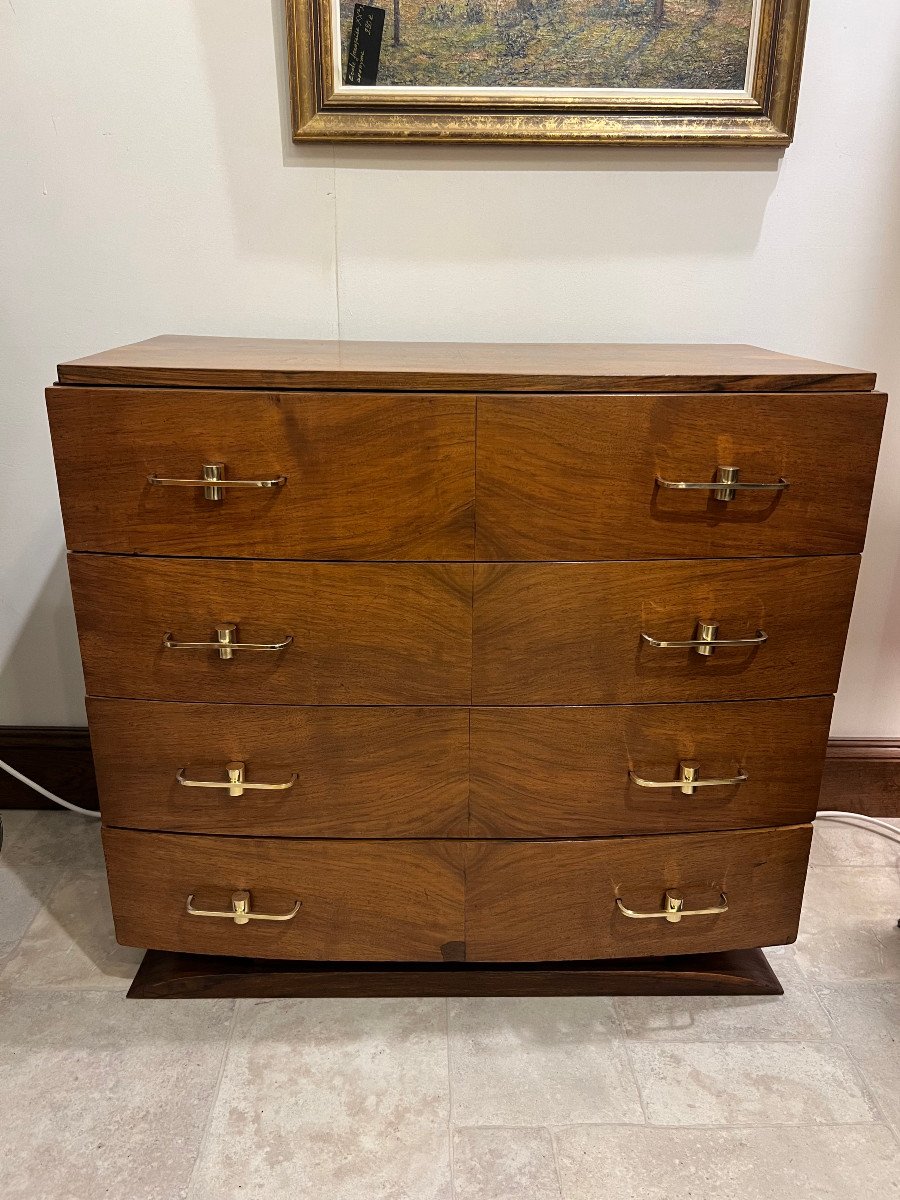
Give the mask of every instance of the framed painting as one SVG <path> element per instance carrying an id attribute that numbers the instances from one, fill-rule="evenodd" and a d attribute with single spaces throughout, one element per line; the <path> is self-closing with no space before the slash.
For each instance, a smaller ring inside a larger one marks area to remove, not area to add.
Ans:
<path id="1" fill-rule="evenodd" d="M 366 0 L 287 0 L 294 139 L 389 141 L 728 144 L 787 145 L 792 137 L 809 0 Z"/>

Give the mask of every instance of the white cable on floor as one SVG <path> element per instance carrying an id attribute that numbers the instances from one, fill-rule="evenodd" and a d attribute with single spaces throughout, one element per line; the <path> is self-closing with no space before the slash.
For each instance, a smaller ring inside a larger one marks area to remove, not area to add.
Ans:
<path id="1" fill-rule="evenodd" d="M 837 810 L 825 810 L 817 813 L 816 820 L 828 820 L 869 829 L 873 832 L 885 837 L 900 844 L 900 827 L 880 819 L 859 814 Z"/>
<path id="2" fill-rule="evenodd" d="M 19 781 L 45 797 L 54 803 L 79 814 L 96 819 L 101 815 L 97 812 L 78 806 L 56 795 L 19 772 L 9 764 L 0 759 L 0 768 Z"/>

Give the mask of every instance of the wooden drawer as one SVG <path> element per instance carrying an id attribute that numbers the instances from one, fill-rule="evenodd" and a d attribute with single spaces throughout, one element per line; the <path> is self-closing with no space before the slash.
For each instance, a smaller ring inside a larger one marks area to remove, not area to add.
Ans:
<path id="1" fill-rule="evenodd" d="M 468 710 L 456 708 L 308 707 L 213 705 L 89 699 L 88 714 L 103 817 L 106 824 L 142 829 L 237 835 L 328 837 L 464 837 L 468 832 Z M 178 772 L 192 780 L 226 782 L 228 763 L 243 762 L 248 791 L 233 797 L 225 786 L 214 789 L 181 785 Z M 253 783 L 291 784 L 283 790 L 254 790 Z"/>
<path id="2" fill-rule="evenodd" d="M 558 842 L 351 841 L 210 837 L 105 828 L 103 834 L 117 938 L 123 944 L 194 953 L 321 960 L 420 961 L 551 961 L 691 953 L 785 943 L 796 937 L 811 826 L 738 832 Z M 617 909 L 617 897 L 633 911 L 658 912 L 667 889 L 683 893 L 685 909 L 718 906 L 724 892 L 729 911 L 716 915 L 686 916 L 676 925 L 661 919 L 632 920 Z M 231 912 L 234 893 L 248 892 L 250 910 L 261 914 L 286 915 L 300 903 L 291 920 L 236 923 L 232 918 L 189 915 L 186 904 L 207 912 Z"/>
<path id="3" fill-rule="evenodd" d="M 471 836 L 508 838 L 562 838 L 703 831 L 804 823 L 815 816 L 832 708 L 832 697 L 795 700 L 566 708 L 476 708 L 471 713 Z M 746 777 L 742 782 L 723 786 L 698 786 L 690 796 L 677 785 L 652 789 L 633 780 L 664 783 L 678 779 L 681 762 L 699 764 L 699 782 Z"/>
<path id="4" fill-rule="evenodd" d="M 489 396 L 478 398 L 476 559 L 541 560 L 853 553 L 862 549 L 886 402 L 882 395 L 846 394 L 837 395 L 573 396 Z M 670 490 L 656 486 L 657 477 L 674 482 L 710 482 L 719 466 L 737 466 L 745 482 L 790 482 L 787 491 L 739 492 L 729 503 L 715 499 L 711 491 Z"/>
<path id="5" fill-rule="evenodd" d="M 553 961 L 701 953 L 788 943 L 796 938 L 811 836 L 811 826 L 749 831 L 587 841 L 470 843 L 467 861 L 467 959 L 490 961 Z M 677 925 L 662 919 L 631 919 L 618 911 L 617 897 L 632 911 L 659 912 L 668 888 L 682 893 L 685 909 L 716 907 L 723 892 L 729 905 L 727 913 L 683 918 Z"/>
<path id="6" fill-rule="evenodd" d="M 102 389 L 50 388 L 47 397 L 67 542 L 71 549 L 123 553 L 305 559 L 473 559 L 474 445 L 475 402 L 472 396 Z M 286 479 L 284 486 L 266 489 L 226 489 L 220 502 L 204 498 L 203 489 L 151 485 L 147 477 L 199 479 L 204 464 L 224 463 L 226 479 Z"/>
<path id="7" fill-rule="evenodd" d="M 473 704 L 564 705 L 785 697 L 832 693 L 836 689 L 859 563 L 858 557 L 537 565 L 521 564 L 475 566 Z M 753 638 L 760 630 L 769 636 L 765 645 L 719 649 L 706 658 L 691 649 L 658 649 L 642 639 L 643 632 L 659 640 L 685 641 L 694 638 L 697 620 L 719 622 L 721 638 Z"/>
<path id="8" fill-rule="evenodd" d="M 121 944 L 192 953 L 323 960 L 436 961 L 459 958 L 464 934 L 463 846 L 453 842 L 367 842 L 214 837 L 139 832 L 106 828 L 103 837 L 117 937 Z M 294 917 L 286 921 L 253 920 L 240 926 L 231 919 L 188 915 L 187 898 L 193 895 L 193 906 L 207 911 L 231 910 L 231 897 L 238 891 L 249 891 L 252 911 L 277 915 L 289 913 L 297 900 L 302 905 Z"/>
<path id="9" fill-rule="evenodd" d="M 472 565 L 434 564 L 311 564 L 225 560 L 152 559 L 72 555 L 70 570 L 87 690 L 93 695 L 172 700 L 308 704 L 468 704 L 470 696 Z M 166 633 L 179 642 L 209 642 L 221 622 L 236 623 L 239 641 L 273 644 L 292 636 L 292 642 L 281 651 L 235 650 L 231 661 L 222 661 L 216 649 L 166 649 Z"/>

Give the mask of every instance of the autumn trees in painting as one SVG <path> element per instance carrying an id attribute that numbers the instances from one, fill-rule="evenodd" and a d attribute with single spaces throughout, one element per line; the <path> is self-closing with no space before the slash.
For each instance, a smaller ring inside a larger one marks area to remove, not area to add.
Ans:
<path id="1" fill-rule="evenodd" d="M 368 0 L 387 9 L 378 83 L 411 86 L 500 86 L 740 89 L 744 86 L 754 0 Z M 339 0 L 345 46 L 353 11 L 353 0 Z"/>

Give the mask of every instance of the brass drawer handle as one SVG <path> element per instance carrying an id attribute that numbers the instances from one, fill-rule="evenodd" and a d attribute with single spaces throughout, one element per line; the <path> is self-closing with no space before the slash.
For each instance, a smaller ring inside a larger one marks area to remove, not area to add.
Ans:
<path id="1" fill-rule="evenodd" d="M 719 623 L 700 620 L 697 624 L 694 638 L 686 641 L 670 641 L 657 639 L 645 632 L 640 633 L 642 640 L 655 648 L 672 649 L 694 649 L 702 656 L 711 656 L 717 647 L 739 647 L 761 645 L 768 641 L 768 634 L 759 629 L 754 637 L 731 639 L 718 637 Z"/>
<path id="2" fill-rule="evenodd" d="M 219 501 L 224 500 L 224 489 L 270 489 L 282 487 L 287 481 L 287 477 L 282 475 L 266 479 L 242 480 L 229 480 L 224 477 L 225 465 L 221 463 L 202 465 L 202 479 L 167 478 L 152 474 L 147 477 L 150 485 L 166 487 L 202 487 L 206 500 Z"/>
<path id="3" fill-rule="evenodd" d="M 202 917 L 224 918 L 231 919 L 238 925 L 243 925 L 252 920 L 277 921 L 289 921 L 297 914 L 301 906 L 301 901 L 296 901 L 292 910 L 285 914 L 269 914 L 253 912 L 250 907 L 250 893 L 246 891 L 236 891 L 231 896 L 232 911 L 211 911 L 196 909 L 191 905 L 194 898 L 192 893 L 187 899 L 186 910 L 188 915 Z"/>
<path id="4" fill-rule="evenodd" d="M 292 788 L 298 777 L 296 773 L 292 774 L 289 781 L 280 783 L 251 783 L 245 779 L 245 763 L 239 761 L 226 764 L 227 781 L 215 781 L 195 780 L 184 777 L 184 768 L 179 769 L 175 777 L 181 786 L 227 790 L 230 797 L 241 797 L 246 790 L 264 790 L 283 791 Z"/>
<path id="5" fill-rule="evenodd" d="M 679 763 L 679 778 L 673 781 L 658 781 L 646 779 L 637 775 L 633 770 L 629 770 L 630 781 L 643 788 L 654 789 L 679 789 L 684 795 L 693 795 L 697 788 L 726 787 L 739 785 L 748 780 L 749 776 L 740 768 L 736 776 L 729 778 L 700 779 L 700 763 L 692 760 L 684 760 Z"/>
<path id="6" fill-rule="evenodd" d="M 718 466 L 716 472 L 715 482 L 691 482 L 666 480 L 657 475 L 656 483 L 660 488 L 680 490 L 712 491 L 716 500 L 727 502 L 734 500 L 738 491 L 783 491 L 790 487 L 789 482 L 782 478 L 773 483 L 739 482 L 740 469 L 735 467 L 726 467 Z"/>
<path id="7" fill-rule="evenodd" d="M 727 896 L 722 892 L 720 896 L 720 905 L 711 907 L 693 910 L 685 910 L 683 897 L 678 891 L 666 890 L 662 909 L 654 912 L 637 912 L 626 907 L 618 897 L 615 905 L 624 916 L 633 919 L 664 919 L 669 923 L 679 923 L 683 917 L 689 917 L 721 914 L 728 911 L 728 905 Z"/>
<path id="8" fill-rule="evenodd" d="M 238 630 L 234 623 L 216 625 L 216 641 L 200 642 L 183 642 L 174 640 L 172 633 L 168 632 L 164 635 L 163 644 L 166 649 L 205 649 L 214 648 L 218 650 L 219 658 L 223 660 L 232 660 L 234 650 L 275 651 L 283 649 L 292 643 L 293 639 L 290 635 L 281 641 L 273 643 L 248 643 L 235 640 Z"/>

